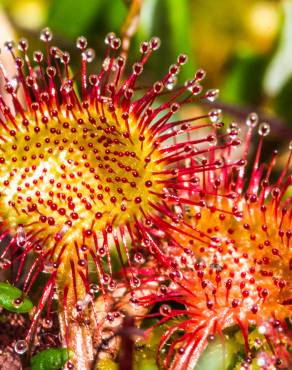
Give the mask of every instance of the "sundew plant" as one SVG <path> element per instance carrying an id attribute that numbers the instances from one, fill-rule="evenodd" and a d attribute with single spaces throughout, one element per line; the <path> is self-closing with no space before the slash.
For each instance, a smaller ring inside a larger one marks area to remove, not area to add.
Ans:
<path id="1" fill-rule="evenodd" d="M 43 369 L 179 369 L 264 369 L 291 369 L 291 277 L 292 263 L 291 240 L 291 142 L 279 173 L 273 175 L 278 152 L 270 153 L 268 160 L 262 158 L 264 139 L 270 132 L 269 123 L 260 122 L 256 113 L 250 113 L 243 123 L 224 124 L 221 109 L 211 108 L 204 113 L 181 118 L 178 112 L 186 106 L 197 104 L 212 104 L 218 96 L 218 89 L 203 89 L 204 69 L 195 70 L 189 80 L 176 85 L 179 73 L 189 59 L 181 53 L 160 78 L 143 87 L 138 83 L 150 57 L 159 60 L 160 39 L 156 37 L 141 43 L 133 65 L 127 65 L 120 39 L 113 33 L 106 35 L 103 61 L 94 73 L 87 71 L 96 54 L 83 35 L 77 39 L 76 46 L 80 53 L 80 68 L 76 71 L 70 65 L 70 54 L 55 45 L 51 30 L 46 28 L 41 32 L 42 50 L 30 51 L 28 41 L 22 37 L 17 43 L 6 41 L 3 52 L 9 54 L 15 70 L 15 78 L 9 78 L 5 66 L 0 62 L 0 73 L 3 84 L 0 94 L 0 266 L 4 277 L 0 285 L 0 306 L 5 326 L 11 320 L 22 323 L 23 331 L 14 333 L 1 350 L 20 368 Z M 252 141 L 258 141 L 254 158 L 250 154 Z M 218 357 L 213 366 L 205 362 L 212 354 Z"/>

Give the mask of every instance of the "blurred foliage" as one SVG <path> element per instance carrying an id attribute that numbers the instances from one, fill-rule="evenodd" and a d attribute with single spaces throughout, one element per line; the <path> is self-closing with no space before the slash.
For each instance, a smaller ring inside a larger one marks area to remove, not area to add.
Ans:
<path id="1" fill-rule="evenodd" d="M 48 20 L 48 25 L 56 32 L 70 38 L 75 38 L 84 32 L 86 32 L 95 20 L 97 14 L 99 14 L 103 11 L 102 7 L 103 7 L 102 1 L 91 0 L 87 0 L 86 3 L 82 2 L 78 0 L 53 0 L 49 9 Z"/>
<path id="2" fill-rule="evenodd" d="M 259 105 L 263 97 L 262 83 L 269 61 L 270 55 L 262 54 L 258 54 L 248 51 L 247 52 L 243 51 L 238 53 L 234 58 L 230 71 L 223 84 L 221 98 L 230 103 L 247 103 L 257 105 Z"/>
<path id="3" fill-rule="evenodd" d="M 275 99 L 275 110 L 278 115 L 284 117 L 287 121 L 288 122 L 292 123 L 292 107 L 291 103 L 292 89 L 292 76 L 290 76 L 290 77 L 286 82 L 277 95 Z"/>
<path id="4" fill-rule="evenodd" d="M 49 0 L 0 0 L 1 4 L 19 35 L 25 35 L 36 46 L 35 36 L 41 27 L 49 25 L 52 29 L 58 44 L 73 53 L 75 44 L 71 41 L 82 34 L 88 38 L 90 46 L 97 50 L 96 62 L 90 68 L 95 70 L 104 54 L 103 38 L 111 30 L 120 35 L 133 2 L 141 6 L 140 22 L 134 36 L 128 58 L 132 62 L 137 59 L 137 49 L 141 41 L 156 35 L 162 39 L 162 45 L 159 54 L 150 59 L 145 72 L 141 77 L 144 81 L 155 80 L 167 71 L 169 64 L 175 62 L 177 55 L 182 52 L 188 54 L 190 60 L 182 69 L 179 79 L 179 83 L 192 76 L 196 67 L 203 67 L 208 72 L 207 87 L 220 87 L 222 101 L 242 107 L 244 111 L 253 109 L 271 114 L 277 114 L 287 125 L 291 124 L 291 104 L 289 104 L 289 96 L 292 89 L 292 69 L 289 56 L 292 52 L 292 2 L 288 0 L 226 0 L 222 3 L 210 0 L 139 0 Z M 79 60 L 72 55 L 73 63 Z"/>

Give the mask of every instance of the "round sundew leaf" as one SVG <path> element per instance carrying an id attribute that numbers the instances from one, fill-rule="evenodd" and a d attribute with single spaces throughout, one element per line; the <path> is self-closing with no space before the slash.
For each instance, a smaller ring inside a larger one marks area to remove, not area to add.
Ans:
<path id="1" fill-rule="evenodd" d="M 63 367 L 66 362 L 71 356 L 71 351 L 66 348 L 51 348 L 40 352 L 31 358 L 31 364 L 30 369 L 33 370 L 57 370 Z"/>
<path id="2" fill-rule="evenodd" d="M 7 310 L 12 312 L 21 313 L 25 313 L 30 312 L 33 307 L 33 303 L 27 297 L 23 298 L 23 292 L 19 289 L 7 283 L 1 282 L 0 283 L 0 306 L 1 306 Z M 16 300 L 20 298 L 21 299 L 19 303 Z"/>

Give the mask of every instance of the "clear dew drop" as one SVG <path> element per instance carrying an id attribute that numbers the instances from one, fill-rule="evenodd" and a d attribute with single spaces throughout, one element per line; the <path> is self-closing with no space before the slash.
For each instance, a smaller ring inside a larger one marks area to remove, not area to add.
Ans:
<path id="1" fill-rule="evenodd" d="M 165 85 L 168 90 L 172 90 L 175 86 L 177 82 L 177 78 L 175 76 L 171 76 L 166 82 Z"/>
<path id="2" fill-rule="evenodd" d="M 168 316 L 170 315 L 172 310 L 170 306 L 166 304 L 162 304 L 159 309 L 160 314 L 163 316 Z"/>
<path id="3" fill-rule="evenodd" d="M 130 284 L 133 288 L 137 288 L 140 287 L 141 283 L 140 279 L 138 277 L 134 276 L 130 279 Z"/>
<path id="4" fill-rule="evenodd" d="M 206 75 L 206 71 L 202 69 L 198 69 L 195 74 L 195 80 L 198 81 L 202 81 L 204 79 Z"/>
<path id="5" fill-rule="evenodd" d="M 111 48 L 114 50 L 118 50 L 120 48 L 121 44 L 121 39 L 116 37 L 116 38 L 112 40 L 111 44 Z"/>
<path id="6" fill-rule="evenodd" d="M 207 138 L 207 142 L 211 147 L 217 145 L 217 137 L 214 135 L 209 135 Z"/>
<path id="7" fill-rule="evenodd" d="M 75 367 L 71 360 L 68 360 L 65 365 L 64 369 L 67 368 L 65 369 L 71 370 L 75 369 Z"/>
<path id="8" fill-rule="evenodd" d="M 97 86 L 97 85 L 99 81 L 98 76 L 96 75 L 90 75 L 89 78 L 89 83 L 93 86 Z"/>
<path id="9" fill-rule="evenodd" d="M 50 28 L 47 27 L 43 29 L 40 34 L 40 39 L 45 42 L 50 42 L 52 39 L 53 35 L 50 29 Z"/>
<path id="10" fill-rule="evenodd" d="M 194 96 L 196 96 L 200 94 L 202 92 L 203 88 L 200 84 L 196 84 L 192 87 L 191 91 Z"/>
<path id="11" fill-rule="evenodd" d="M 214 262 L 210 264 L 210 267 L 211 269 L 217 271 L 215 272 L 220 272 L 224 269 L 223 268 L 220 264 L 216 263 L 215 264 Z"/>
<path id="12" fill-rule="evenodd" d="M 162 284 L 159 289 L 160 293 L 164 295 L 167 294 L 169 289 L 168 288 L 166 285 Z"/>
<path id="13" fill-rule="evenodd" d="M 145 41 L 141 43 L 140 46 L 140 52 L 143 54 L 148 52 L 149 50 L 149 43 L 146 41 Z"/>
<path id="14" fill-rule="evenodd" d="M 91 301 L 91 299 L 92 299 L 90 294 L 86 294 L 83 300 L 79 300 L 77 301 L 77 305 L 79 305 L 83 311 L 86 308 Z"/>
<path id="15" fill-rule="evenodd" d="M 14 41 L 10 40 L 6 41 L 4 44 L 4 48 L 9 51 L 13 50 L 15 46 L 15 45 Z"/>
<path id="16" fill-rule="evenodd" d="M 292 150 L 292 139 L 289 143 L 289 148 L 288 146 L 289 150 Z"/>
<path id="17" fill-rule="evenodd" d="M 227 196 L 228 199 L 234 200 L 239 198 L 239 194 L 236 192 L 235 191 L 228 193 Z"/>
<path id="18" fill-rule="evenodd" d="M 183 65 L 187 63 L 188 61 L 188 56 L 185 54 L 180 54 L 177 59 L 177 63 L 180 65 Z"/>
<path id="19" fill-rule="evenodd" d="M 281 189 L 279 187 L 275 186 L 273 186 L 271 190 L 271 194 L 272 198 L 277 199 L 281 192 Z"/>
<path id="20" fill-rule="evenodd" d="M 61 57 L 61 63 L 66 64 L 68 65 L 70 61 L 70 55 L 67 51 L 63 51 L 65 52 L 62 52 Z"/>
<path id="21" fill-rule="evenodd" d="M 256 360 L 258 366 L 262 368 L 262 367 L 266 366 L 267 362 L 266 355 L 264 352 L 262 352 L 258 355 L 257 360 L 257 362 Z"/>
<path id="22" fill-rule="evenodd" d="M 10 83 L 12 82 L 7 82 L 5 85 L 5 89 L 7 92 L 7 93 L 11 94 L 15 93 L 14 86 Z"/>
<path id="23" fill-rule="evenodd" d="M 171 76 L 175 76 L 179 74 L 180 70 L 180 66 L 176 64 L 172 64 L 169 68 L 169 73 Z"/>
<path id="24" fill-rule="evenodd" d="M 161 93 L 163 91 L 164 85 L 159 81 L 158 81 L 154 83 L 153 86 L 154 92 L 157 94 Z M 148 111 L 151 113 L 147 113 L 147 115 L 151 115 L 152 114 L 152 110 Z"/>
<path id="25" fill-rule="evenodd" d="M 60 92 L 64 94 L 68 94 L 72 91 L 73 87 L 72 83 L 70 83 L 72 82 L 68 80 L 63 82 L 61 88 L 60 87 Z"/>
<path id="26" fill-rule="evenodd" d="M 141 63 L 137 62 L 138 63 L 134 63 L 132 69 L 134 74 L 138 76 L 139 75 L 142 73 L 143 69 L 143 65 Z"/>
<path id="27" fill-rule="evenodd" d="M 115 39 L 116 36 L 115 33 L 111 32 L 107 34 L 104 40 L 104 41 L 106 45 L 110 45 L 113 39 Z"/>
<path id="28" fill-rule="evenodd" d="M 259 326 L 258 331 L 259 333 L 263 335 L 267 333 L 267 326 L 264 324 L 263 324 Z"/>
<path id="29" fill-rule="evenodd" d="M 18 49 L 21 51 L 25 52 L 28 48 L 29 44 L 27 39 L 25 38 L 21 38 L 18 43 Z"/>
<path id="30" fill-rule="evenodd" d="M 154 50 L 154 51 L 159 49 L 161 44 L 161 41 L 159 37 L 153 37 L 150 41 L 150 45 L 152 50 Z"/>
<path id="31" fill-rule="evenodd" d="M 54 287 L 54 289 L 52 297 L 53 300 L 58 300 L 59 298 L 58 292 L 56 287 Z"/>
<path id="32" fill-rule="evenodd" d="M 116 281 L 115 280 L 111 280 L 108 285 L 107 287 L 108 291 L 109 291 L 113 292 L 115 289 L 116 291 L 116 289 L 118 285 Z"/>
<path id="33" fill-rule="evenodd" d="M 26 351 L 27 353 L 28 347 L 28 343 L 24 340 L 19 340 L 15 343 L 14 348 L 14 350 L 16 353 L 21 355 L 25 353 Z"/>
<path id="34" fill-rule="evenodd" d="M 64 224 L 60 230 L 59 233 L 60 236 L 62 237 L 67 233 L 70 228 L 70 226 L 68 224 Z"/>
<path id="35" fill-rule="evenodd" d="M 257 126 L 259 119 L 257 113 L 253 112 L 249 114 L 246 119 L 246 125 L 249 127 L 253 128 Z"/>
<path id="36" fill-rule="evenodd" d="M 210 245 L 214 247 L 220 247 L 222 245 L 222 241 L 221 238 L 215 235 L 216 236 L 212 236 L 211 239 Z"/>
<path id="37" fill-rule="evenodd" d="M 187 89 L 187 91 L 188 89 L 191 93 L 193 86 L 195 86 L 197 82 L 195 81 L 197 80 L 186 80 L 184 84 L 184 85 Z"/>
<path id="38" fill-rule="evenodd" d="M 76 43 L 76 47 L 82 50 L 84 50 L 87 46 L 87 39 L 83 36 L 81 36 L 77 38 Z"/>
<path id="39" fill-rule="evenodd" d="M 4 270 L 9 268 L 11 265 L 11 261 L 5 258 L 0 258 L 0 268 Z"/>
<path id="40" fill-rule="evenodd" d="M 136 252 L 134 255 L 134 261 L 139 264 L 141 264 L 145 262 L 145 259 L 142 253 Z"/>
<path id="41" fill-rule="evenodd" d="M 131 295 L 131 298 L 129 300 L 131 306 L 136 310 L 138 310 L 140 307 L 140 303 L 138 299 L 133 292 Z"/>
<path id="42" fill-rule="evenodd" d="M 232 121 L 229 126 L 228 130 L 237 129 L 239 129 L 239 126 L 237 122 L 233 121 Z"/>
<path id="43" fill-rule="evenodd" d="M 270 133 L 270 125 L 268 123 L 264 122 L 262 122 L 259 126 L 258 130 L 258 134 L 261 136 L 265 137 L 266 136 Z"/>
<path id="44" fill-rule="evenodd" d="M 255 348 L 258 348 L 262 346 L 262 344 L 263 344 L 261 339 L 259 338 L 255 338 L 254 343 Z"/>
<path id="45" fill-rule="evenodd" d="M 91 294 L 95 294 L 99 292 L 100 288 L 97 284 L 93 283 L 91 284 L 90 285 L 90 292 Z"/>
<path id="46" fill-rule="evenodd" d="M 52 66 L 48 67 L 47 66 L 46 71 L 47 75 L 52 78 L 56 75 L 56 68 Z"/>
<path id="47" fill-rule="evenodd" d="M 89 48 L 85 51 L 86 61 L 89 63 L 91 63 L 94 59 L 96 55 L 94 49 L 90 48 Z"/>
<path id="48" fill-rule="evenodd" d="M 76 304 L 72 311 L 72 315 L 74 318 L 78 317 L 79 314 L 85 310 L 88 306 L 92 299 L 92 298 L 91 294 L 86 294 L 84 298 L 85 299 L 79 299 Z"/>
<path id="49" fill-rule="evenodd" d="M 102 64 L 102 68 L 106 71 L 108 71 L 110 64 L 110 58 L 108 57 L 106 58 L 105 58 Z"/>
<path id="50" fill-rule="evenodd" d="M 52 328 L 53 324 L 53 320 L 51 318 L 45 317 L 44 319 L 43 317 L 41 324 L 43 328 L 48 329 Z"/>
<path id="51" fill-rule="evenodd" d="M 16 308 L 21 307 L 19 306 L 23 303 L 23 299 L 21 296 L 13 300 L 13 306 Z"/>
<path id="52" fill-rule="evenodd" d="M 54 269 L 54 265 L 53 261 L 46 260 L 44 263 L 43 269 L 42 272 L 48 274 L 52 273 Z"/>
<path id="53" fill-rule="evenodd" d="M 219 89 L 211 89 L 206 92 L 205 97 L 208 101 L 213 102 L 218 98 L 219 94 Z"/>
<path id="54" fill-rule="evenodd" d="M 220 109 L 213 109 L 211 110 L 210 110 L 208 114 L 211 122 L 214 123 L 216 123 L 222 120 L 222 110 Z"/>
<path id="55" fill-rule="evenodd" d="M 40 51 L 35 51 L 33 54 L 33 59 L 35 62 L 39 62 L 39 63 L 43 61 L 43 53 Z"/>
<path id="56" fill-rule="evenodd" d="M 111 280 L 109 275 L 105 273 L 104 273 L 101 278 L 101 283 L 107 285 L 110 281 Z"/>
<path id="57" fill-rule="evenodd" d="M 13 77 L 10 81 L 10 83 L 13 88 L 15 92 L 17 92 L 19 85 L 19 80 L 17 76 Z"/>
<path id="58" fill-rule="evenodd" d="M 19 247 L 23 247 L 26 243 L 26 238 L 25 231 L 23 227 L 24 226 L 19 225 L 17 228 L 16 235 L 16 243 Z"/>

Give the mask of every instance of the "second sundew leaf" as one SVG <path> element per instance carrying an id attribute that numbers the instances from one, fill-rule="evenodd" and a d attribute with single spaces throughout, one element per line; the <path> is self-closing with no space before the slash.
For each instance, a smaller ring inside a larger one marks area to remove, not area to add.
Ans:
<path id="1" fill-rule="evenodd" d="M 27 313 L 31 311 L 33 307 L 33 304 L 29 298 L 23 296 L 23 292 L 19 289 L 7 283 L 1 282 L 0 283 L 0 306 L 1 306 L 7 310 L 12 312 L 19 313 Z"/>
<path id="2" fill-rule="evenodd" d="M 63 367 L 67 360 L 73 355 L 72 351 L 71 351 L 66 348 L 50 348 L 40 352 L 34 356 L 32 357 L 30 370 L 57 370 Z"/>

